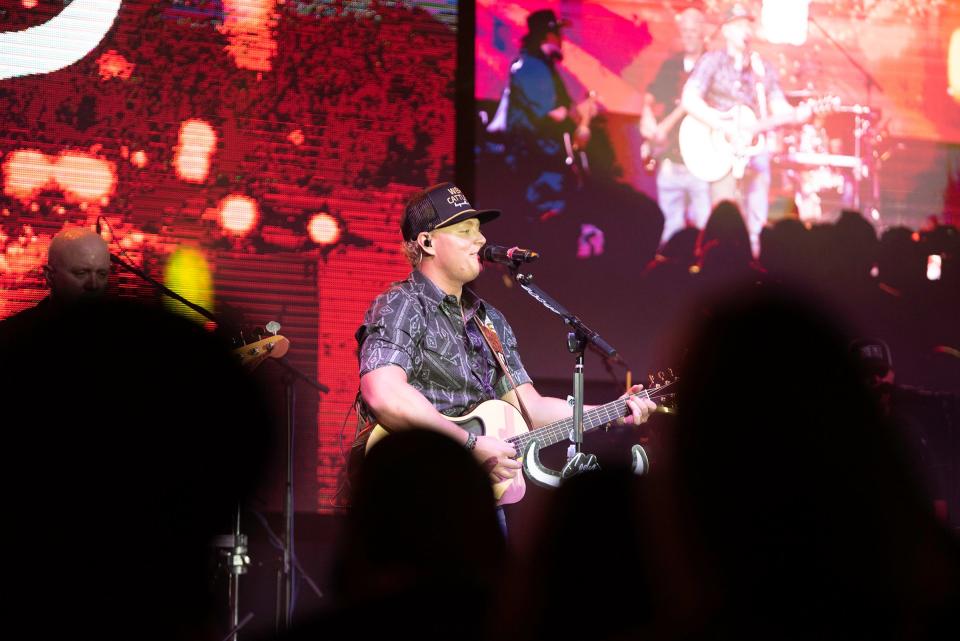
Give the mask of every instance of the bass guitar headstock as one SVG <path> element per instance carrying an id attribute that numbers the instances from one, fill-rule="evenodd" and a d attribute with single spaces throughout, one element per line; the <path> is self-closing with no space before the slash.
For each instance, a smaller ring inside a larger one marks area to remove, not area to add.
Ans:
<path id="1" fill-rule="evenodd" d="M 242 366 L 249 371 L 253 370 L 264 360 L 268 358 L 281 358 L 287 353 L 290 344 L 288 339 L 277 333 L 281 326 L 273 320 L 265 326 L 271 334 L 264 338 L 262 330 L 253 334 L 259 339 L 243 345 L 232 350 Z"/>

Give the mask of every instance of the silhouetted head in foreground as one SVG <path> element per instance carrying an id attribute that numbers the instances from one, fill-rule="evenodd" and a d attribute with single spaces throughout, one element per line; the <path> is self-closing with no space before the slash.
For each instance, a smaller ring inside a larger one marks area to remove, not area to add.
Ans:
<path id="1" fill-rule="evenodd" d="M 8 559 L 8 579 L 26 599 L 18 613 L 46 631 L 109 638 L 179 639 L 194 636 L 211 623 L 211 538 L 230 531 L 230 514 L 256 484 L 270 447 L 270 425 L 261 393 L 223 345 L 195 323 L 122 300 L 81 301 L 37 326 L 8 350 L 1 367 L 3 407 L 22 418 L 5 422 L 9 461 L 4 467 L 7 508 L 22 521 L 7 549 L 18 551 Z M 29 617 L 30 607 L 37 607 L 43 616 Z"/>
<path id="2" fill-rule="evenodd" d="M 333 580 L 334 599 L 340 607 L 366 611 L 364 607 L 377 602 L 385 618 L 371 623 L 375 630 L 425 638 L 476 638 L 483 633 L 488 608 L 505 564 L 505 542 L 496 517 L 494 496 L 487 476 L 466 449 L 445 435 L 425 430 L 395 432 L 378 443 L 368 452 L 353 489 L 352 506 L 343 526 Z"/>
<path id="3" fill-rule="evenodd" d="M 691 334 L 679 388 L 681 406 L 671 449 L 679 508 L 686 516 L 682 526 L 693 538 L 691 554 L 713 596 L 700 605 L 707 634 L 777 637 L 933 638 L 943 631 L 957 598 L 957 548 L 932 517 L 898 435 L 882 416 L 861 380 L 842 333 L 826 315 L 794 292 L 767 289 L 750 291 L 719 304 Z"/>

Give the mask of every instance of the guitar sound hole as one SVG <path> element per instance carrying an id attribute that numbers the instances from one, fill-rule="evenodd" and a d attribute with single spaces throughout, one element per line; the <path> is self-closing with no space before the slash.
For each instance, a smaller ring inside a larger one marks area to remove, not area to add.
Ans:
<path id="1" fill-rule="evenodd" d="M 483 421 L 477 417 L 472 417 L 458 425 L 468 432 L 479 436 L 485 434 L 485 431 Z"/>

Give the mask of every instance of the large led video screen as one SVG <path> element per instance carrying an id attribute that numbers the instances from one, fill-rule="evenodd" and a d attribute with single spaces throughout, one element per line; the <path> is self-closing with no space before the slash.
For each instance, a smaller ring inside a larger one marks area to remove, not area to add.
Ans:
<path id="1" fill-rule="evenodd" d="M 409 270 L 399 250 L 398 221 L 403 201 L 416 188 L 453 177 L 457 6 L 455 2 L 337 2 L 289 0 L 5 0 L 0 7 L 0 212 L 0 318 L 38 303 L 46 294 L 41 271 L 51 237 L 66 226 L 101 226 L 112 251 L 240 329 L 249 342 L 272 320 L 290 341 L 289 362 L 331 390 L 322 396 L 303 383 L 297 385 L 294 481 L 297 511 L 332 510 L 341 463 L 341 447 L 353 437 L 355 423 L 347 416 L 357 389 L 357 367 L 353 334 L 373 296 Z M 121 270 L 111 275 L 111 288 L 120 295 L 156 297 L 150 286 Z M 276 494 L 262 497 L 261 509 L 280 509 Z M 255 373 L 279 377 L 263 362 Z M 136 375 L 134 358 L 119 370 Z"/>

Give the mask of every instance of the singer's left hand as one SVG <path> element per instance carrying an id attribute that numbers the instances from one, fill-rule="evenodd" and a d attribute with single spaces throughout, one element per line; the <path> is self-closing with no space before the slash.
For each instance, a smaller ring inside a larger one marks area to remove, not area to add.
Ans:
<path id="1" fill-rule="evenodd" d="M 631 414 L 617 422 L 621 424 L 628 424 L 639 425 L 647 421 L 656 408 L 656 404 L 651 400 L 644 396 L 634 396 L 643 390 L 643 385 L 633 385 L 627 393 L 620 398 L 626 399 L 626 404 Z"/>

